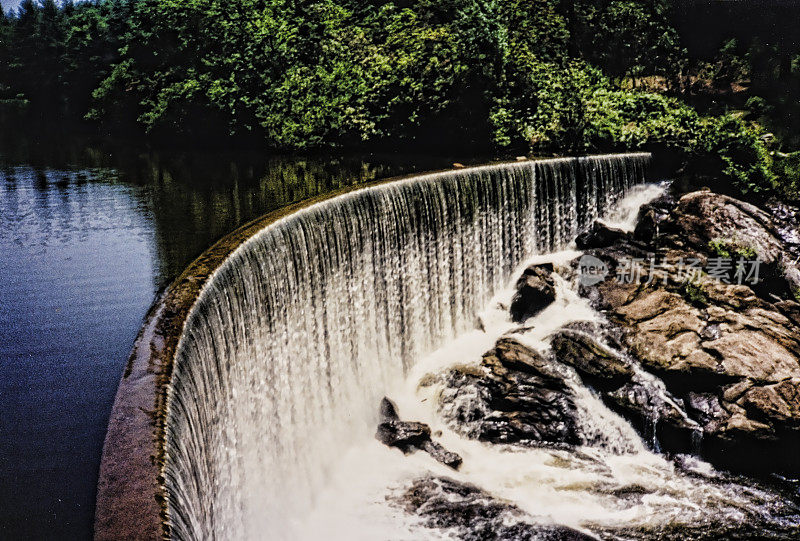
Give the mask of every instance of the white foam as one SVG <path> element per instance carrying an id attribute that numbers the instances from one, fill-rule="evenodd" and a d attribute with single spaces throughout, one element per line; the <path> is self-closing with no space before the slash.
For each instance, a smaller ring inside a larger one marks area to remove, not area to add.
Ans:
<path id="1" fill-rule="evenodd" d="M 658 184 L 644 184 L 632 187 L 628 192 L 614 207 L 609 213 L 600 220 L 607 226 L 620 229 L 627 232 L 632 232 L 635 228 L 639 210 L 641 206 L 650 202 L 664 194 L 668 185 L 661 183 Z"/>

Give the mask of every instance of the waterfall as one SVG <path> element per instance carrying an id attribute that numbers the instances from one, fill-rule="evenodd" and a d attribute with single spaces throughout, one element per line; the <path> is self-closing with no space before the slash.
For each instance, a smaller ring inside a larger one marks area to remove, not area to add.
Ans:
<path id="1" fill-rule="evenodd" d="M 430 174 L 366 188 L 318 203 L 267 226 L 236 249 L 213 274 L 194 303 L 178 347 L 168 397 L 164 473 L 171 536 L 180 539 L 228 539 L 283 538 L 289 535 L 287 517 L 301 515 L 311 504 L 334 462 L 355 438 L 374 433 L 378 402 L 386 387 L 402 378 L 416 360 L 474 326 L 476 316 L 496 291 L 506 285 L 514 268 L 531 256 L 561 249 L 633 185 L 644 181 L 649 154 L 628 154 L 501 164 Z"/>

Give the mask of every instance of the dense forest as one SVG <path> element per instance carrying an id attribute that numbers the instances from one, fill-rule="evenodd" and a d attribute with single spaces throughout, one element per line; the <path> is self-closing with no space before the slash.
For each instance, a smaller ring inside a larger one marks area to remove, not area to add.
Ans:
<path id="1" fill-rule="evenodd" d="M 796 25 L 800 2 L 694 2 L 675 0 L 315 0 L 96 0 L 88 2 L 25 0 L 14 13 L 0 15 L 0 118 L 4 130 L 74 121 L 102 133 L 148 140 L 257 146 L 274 150 L 302 150 L 318 148 L 461 148 L 495 153 L 569 154 L 637 149 L 656 150 L 682 164 L 684 170 L 713 177 L 739 192 L 797 199 L 800 187 L 800 137 L 800 42 Z"/>

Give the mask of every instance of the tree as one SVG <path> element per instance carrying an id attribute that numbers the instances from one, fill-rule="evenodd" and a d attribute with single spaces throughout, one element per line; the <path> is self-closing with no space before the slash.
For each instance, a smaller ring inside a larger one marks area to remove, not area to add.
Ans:
<path id="1" fill-rule="evenodd" d="M 109 74 L 112 66 L 119 58 L 119 50 L 122 38 L 128 31 L 128 18 L 130 14 L 130 2 L 118 0 L 103 0 L 95 3 L 64 4 L 63 10 L 65 21 L 65 53 L 62 66 L 65 91 L 67 95 L 66 104 L 68 112 L 72 117 L 81 118 L 87 114 L 91 106 L 92 93 Z"/>
<path id="2" fill-rule="evenodd" d="M 9 70 L 11 59 L 11 48 L 13 27 L 11 21 L 4 11 L 0 8 L 0 103 L 12 97 L 10 94 L 10 88 L 7 83 L 9 75 Z"/>
<path id="3" fill-rule="evenodd" d="M 19 94 L 29 97 L 33 86 L 31 83 L 39 73 L 37 65 L 39 50 L 37 39 L 40 12 L 38 4 L 31 0 L 24 0 L 18 8 L 10 35 L 13 48 L 10 52 L 7 68 L 7 84 L 12 90 L 12 94 Z"/>
<path id="4" fill-rule="evenodd" d="M 573 39 L 578 42 L 575 47 L 584 58 L 600 67 L 609 75 L 619 79 L 628 77 L 636 84 L 637 79 L 645 76 L 656 75 L 664 77 L 668 80 L 677 79 L 684 64 L 686 53 L 682 47 L 679 34 L 671 24 L 672 3 L 666 0 L 614 0 L 610 2 L 599 0 L 578 0 L 570 11 L 576 19 L 570 25 L 574 32 Z"/>

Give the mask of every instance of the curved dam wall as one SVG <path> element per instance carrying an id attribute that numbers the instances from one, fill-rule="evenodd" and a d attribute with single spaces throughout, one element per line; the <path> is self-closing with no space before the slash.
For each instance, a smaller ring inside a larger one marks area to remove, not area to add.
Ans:
<path id="1" fill-rule="evenodd" d="M 118 394 L 106 444 L 98 496 L 97 536 L 102 539 L 159 525 L 161 534 L 177 539 L 290 538 L 291 520 L 309 508 L 331 465 L 353 440 L 374 433 L 379 400 L 416 360 L 474 326 L 476 315 L 525 259 L 562 248 L 631 186 L 645 180 L 649 154 L 627 154 L 501 164 L 436 173 L 381 184 L 339 195 L 285 215 L 268 217 L 242 229 L 204 255 L 177 281 L 146 325 Z M 150 500 L 140 513 L 150 516 L 156 498 L 160 518 L 123 517 L 137 509 L 131 489 L 149 491 Z M 146 426 L 134 419 L 136 403 L 141 411 L 150 411 Z"/>

